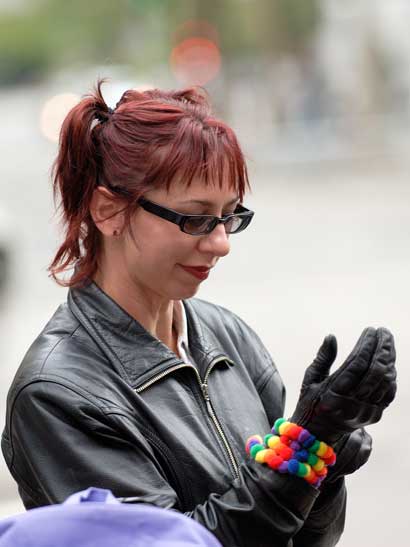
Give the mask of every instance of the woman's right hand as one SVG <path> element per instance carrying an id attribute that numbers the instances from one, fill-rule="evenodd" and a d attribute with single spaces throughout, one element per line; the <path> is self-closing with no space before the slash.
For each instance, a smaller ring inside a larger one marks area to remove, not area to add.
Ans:
<path id="1" fill-rule="evenodd" d="M 374 329 L 370 327 L 365 329 L 346 361 L 329 377 L 329 370 L 336 357 L 337 351 L 337 342 L 335 336 L 327 335 L 313 363 L 306 369 L 297 406 L 290 420 L 306 428 L 320 440 L 333 445 L 345 434 L 379 421 L 385 408 L 393 401 L 396 391 L 395 345 L 393 336 L 387 328 Z"/>

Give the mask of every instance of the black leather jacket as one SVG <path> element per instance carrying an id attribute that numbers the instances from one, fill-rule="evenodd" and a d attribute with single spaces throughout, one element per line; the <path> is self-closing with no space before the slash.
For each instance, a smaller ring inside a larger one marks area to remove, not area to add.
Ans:
<path id="1" fill-rule="evenodd" d="M 69 494 L 90 486 L 110 488 L 116 496 L 130 502 L 147 502 L 187 513 L 214 533 L 225 546 L 279 546 L 328 547 L 336 544 L 344 527 L 346 491 L 342 478 L 317 490 L 300 478 L 282 475 L 248 460 L 244 448 L 245 439 L 252 434 L 267 434 L 275 419 L 284 414 L 284 387 L 272 360 L 256 334 L 238 317 L 221 307 L 196 299 L 184 301 L 188 324 L 190 350 L 197 368 L 187 364 L 151 335 L 94 284 L 90 283 L 86 288 L 69 290 L 68 302 L 60 307 L 31 347 L 17 373 L 9 393 L 6 426 L 2 439 L 2 450 L 9 468 L 18 484 L 20 494 L 27 508 L 63 501 Z"/>

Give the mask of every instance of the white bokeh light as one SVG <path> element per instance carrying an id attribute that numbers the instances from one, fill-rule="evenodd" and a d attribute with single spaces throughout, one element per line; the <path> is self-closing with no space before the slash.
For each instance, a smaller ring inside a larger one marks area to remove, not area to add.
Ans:
<path id="1" fill-rule="evenodd" d="M 68 113 L 80 100 L 80 96 L 72 93 L 62 93 L 52 97 L 46 101 L 42 109 L 40 117 L 40 128 L 41 132 L 46 138 L 52 142 L 58 142 L 60 130 L 64 119 Z"/>

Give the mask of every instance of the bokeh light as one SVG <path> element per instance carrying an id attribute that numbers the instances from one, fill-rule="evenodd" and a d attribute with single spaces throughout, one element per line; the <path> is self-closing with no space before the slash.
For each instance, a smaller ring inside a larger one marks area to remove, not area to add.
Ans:
<path id="1" fill-rule="evenodd" d="M 71 93 L 63 93 L 54 96 L 47 100 L 42 109 L 40 117 L 40 128 L 41 132 L 46 138 L 52 142 L 58 142 L 60 130 L 65 117 L 71 109 L 73 107 L 79 102 L 81 96 Z"/>
<path id="2" fill-rule="evenodd" d="M 197 19 L 192 19 L 190 20 L 185 20 L 182 24 L 178 26 L 174 33 L 173 43 L 178 44 L 188 38 L 197 37 L 208 39 L 218 45 L 219 43 L 219 39 L 218 32 L 215 26 L 205 20 Z"/>
<path id="3" fill-rule="evenodd" d="M 204 85 L 216 77 L 221 67 L 221 56 L 218 46 L 212 41 L 206 38 L 198 37 L 191 37 L 185 39 L 174 47 L 171 53 L 170 60 L 171 68 L 177 80 L 184 84 Z"/>

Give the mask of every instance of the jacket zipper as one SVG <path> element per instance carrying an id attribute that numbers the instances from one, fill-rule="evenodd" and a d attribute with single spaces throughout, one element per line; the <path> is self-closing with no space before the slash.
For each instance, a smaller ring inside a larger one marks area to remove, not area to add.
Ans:
<path id="1" fill-rule="evenodd" d="M 225 434 L 215 413 L 213 409 L 209 395 L 208 388 L 208 378 L 213 367 L 219 362 L 225 360 L 232 362 L 228 358 L 220 357 L 211 362 L 211 363 L 206 371 L 204 380 L 203 384 L 201 381 L 201 389 L 206 402 L 207 410 L 221 438 L 224 445 L 233 469 L 234 475 L 237 480 L 239 476 L 238 464 L 231 448 Z M 199 381 L 201 380 L 198 372 L 196 370 Z"/>
<path id="2" fill-rule="evenodd" d="M 211 371 L 218 362 L 225 361 L 232 362 L 231 360 L 225 357 L 220 357 L 213 360 L 208 367 L 205 374 L 204 382 L 203 382 L 197 369 L 192 365 L 181 363 L 170 367 L 164 371 L 156 375 L 141 386 L 135 389 L 135 393 L 140 393 L 169 374 L 183 368 L 189 368 L 194 371 L 206 404 L 207 411 L 215 427 L 224 446 L 234 474 L 235 478 L 239 478 L 238 464 L 224 432 L 216 415 L 213 409 L 209 395 L 207 382 Z"/>

